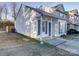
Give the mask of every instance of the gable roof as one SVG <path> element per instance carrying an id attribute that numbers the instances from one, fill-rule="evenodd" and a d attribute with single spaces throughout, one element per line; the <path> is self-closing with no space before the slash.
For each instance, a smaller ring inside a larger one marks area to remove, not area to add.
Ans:
<path id="1" fill-rule="evenodd" d="M 22 6 L 22 4 L 21 4 L 16 16 L 16 19 L 18 15 Z"/>
<path id="2" fill-rule="evenodd" d="M 39 9 L 31 7 L 26 5 L 22 5 L 21 3 L 21 5 L 18 12 L 17 17 L 22 7 L 23 6 L 25 6 L 27 9 L 27 7 L 39 13 L 39 14 L 51 17 L 53 17 L 59 19 L 57 18 L 62 19 L 61 17 L 58 17 L 49 13 Z"/>
<path id="3" fill-rule="evenodd" d="M 73 13 L 74 15 L 79 17 L 78 12 L 78 11 L 79 10 L 75 9 L 73 10 L 67 11 Z"/>
<path id="4" fill-rule="evenodd" d="M 45 15 L 51 17 L 53 16 L 51 14 L 39 9 L 34 8 L 26 5 L 21 4 L 21 5 L 18 12 L 16 17 L 17 17 L 22 7 L 23 6 L 27 7 L 41 14 L 41 15 Z"/>
<path id="5" fill-rule="evenodd" d="M 54 8 L 55 8 L 63 6 L 63 4 L 58 4 L 58 5 L 51 7 Z"/>
<path id="6" fill-rule="evenodd" d="M 53 16 L 49 13 L 39 9 L 28 6 L 25 5 L 25 7 L 27 7 L 41 14 L 42 15 L 43 15 L 51 17 Z"/>
<path id="7" fill-rule="evenodd" d="M 75 14 L 79 13 L 78 12 L 78 10 L 76 9 L 68 11 L 71 12 Z"/>
<path id="8" fill-rule="evenodd" d="M 58 5 L 51 7 L 53 8 L 57 8 L 58 9 L 62 7 L 65 12 L 65 10 L 63 4 L 58 4 Z"/>
<path id="9" fill-rule="evenodd" d="M 59 4 L 50 8 L 55 8 L 55 11 L 62 12 L 60 13 L 66 14 L 67 14 L 67 13 L 60 10 L 58 9 L 62 7 L 64 10 L 65 11 L 63 4 Z"/>

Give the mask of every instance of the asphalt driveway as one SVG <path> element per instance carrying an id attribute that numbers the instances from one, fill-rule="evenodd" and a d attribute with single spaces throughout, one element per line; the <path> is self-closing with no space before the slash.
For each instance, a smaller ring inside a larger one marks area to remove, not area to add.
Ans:
<path id="1" fill-rule="evenodd" d="M 0 32 L 0 48 L 6 48 L 6 47 L 16 47 L 17 46 L 23 45 L 24 42 L 22 43 L 22 42 L 20 43 L 18 41 L 22 41 L 17 39 L 21 36 L 16 33 L 6 33 L 6 32 Z M 21 43 L 22 43 L 22 44 Z"/>
<path id="2" fill-rule="evenodd" d="M 76 56 L 76 54 L 72 54 L 72 53 L 66 51 L 56 47 L 49 47 L 45 46 L 47 47 L 41 45 L 37 43 L 30 43 L 32 44 L 27 44 L 22 46 L 9 48 L 4 48 L 6 49 L 2 48 L 0 50 L 0 56 Z"/>

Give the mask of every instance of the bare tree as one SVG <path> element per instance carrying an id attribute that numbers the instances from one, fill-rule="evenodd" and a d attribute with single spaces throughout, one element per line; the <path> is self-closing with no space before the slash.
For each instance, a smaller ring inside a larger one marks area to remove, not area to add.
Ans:
<path id="1" fill-rule="evenodd" d="M 4 6 L 0 5 L 0 20 L 2 20 L 2 19 L 1 16 L 2 18 L 1 14 L 2 14 L 3 7 Z"/>
<path id="2" fill-rule="evenodd" d="M 7 18 L 8 12 L 6 4 L 4 4 L 3 8 L 4 6 L 4 8 L 5 20 L 7 20 Z"/>
<path id="3" fill-rule="evenodd" d="M 12 4 L 12 10 L 13 14 L 12 12 L 12 17 L 13 17 L 15 21 L 16 19 L 16 3 L 14 2 L 10 3 Z"/>

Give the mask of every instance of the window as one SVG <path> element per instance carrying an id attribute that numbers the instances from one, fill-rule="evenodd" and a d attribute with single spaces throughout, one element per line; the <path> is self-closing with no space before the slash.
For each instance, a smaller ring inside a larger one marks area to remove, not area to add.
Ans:
<path id="1" fill-rule="evenodd" d="M 77 19 L 78 21 L 78 16 Z"/>
<path id="2" fill-rule="evenodd" d="M 74 15 L 75 19 L 77 19 L 76 15 L 75 17 Z"/>
<path id="3" fill-rule="evenodd" d="M 65 24 L 61 22 L 59 22 L 59 34 L 62 34 L 65 30 L 64 31 L 65 27 Z"/>
<path id="4" fill-rule="evenodd" d="M 64 14 L 60 13 L 60 16 L 63 17 L 64 17 Z"/>
<path id="5" fill-rule="evenodd" d="M 72 15 L 71 14 L 69 19 L 71 20 L 68 21 L 73 22 L 74 22 L 74 16 Z"/>
<path id="6" fill-rule="evenodd" d="M 45 32 L 46 26 L 46 22 L 44 21 L 42 21 L 42 31 Z"/>
<path id="7" fill-rule="evenodd" d="M 64 15 L 64 18 L 67 19 L 67 15 Z"/>
<path id="8" fill-rule="evenodd" d="M 42 31 L 46 33 L 44 34 L 47 34 L 47 21 L 42 21 Z"/>

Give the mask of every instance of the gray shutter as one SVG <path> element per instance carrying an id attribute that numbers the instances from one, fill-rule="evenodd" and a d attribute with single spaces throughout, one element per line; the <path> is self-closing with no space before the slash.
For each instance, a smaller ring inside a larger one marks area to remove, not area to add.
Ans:
<path id="1" fill-rule="evenodd" d="M 41 20 L 38 20 L 38 35 L 40 35 L 41 24 Z"/>

